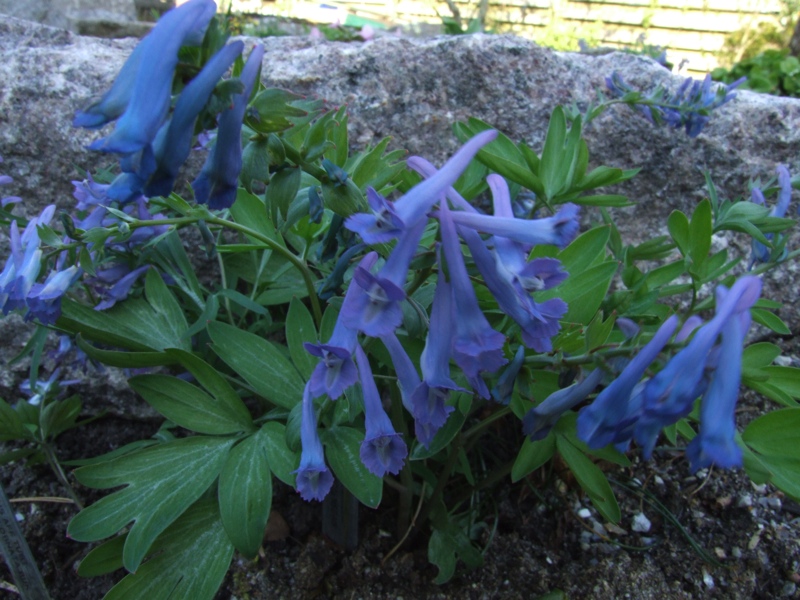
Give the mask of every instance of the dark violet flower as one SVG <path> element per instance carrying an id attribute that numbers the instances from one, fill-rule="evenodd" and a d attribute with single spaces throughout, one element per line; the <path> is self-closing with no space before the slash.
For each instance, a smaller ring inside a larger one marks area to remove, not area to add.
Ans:
<path id="1" fill-rule="evenodd" d="M 119 117 L 114 131 L 110 135 L 91 144 L 90 149 L 123 154 L 136 153 L 151 144 L 169 109 L 174 71 L 178 63 L 178 51 L 182 45 L 197 42 L 216 11 L 216 4 L 210 0 L 190 0 L 181 6 L 166 13 L 139 45 L 123 68 L 108 94 L 97 104 L 77 114 L 74 122 L 75 126 L 97 127 Z"/>
<path id="2" fill-rule="evenodd" d="M 792 190 L 791 177 L 787 168 L 783 165 L 778 165 L 777 169 L 779 189 L 778 198 L 776 203 L 770 211 L 769 216 L 776 217 L 784 217 L 791 201 Z M 770 248 L 753 238 L 752 245 L 752 251 L 750 269 L 757 262 L 764 263 L 769 262 L 772 252 Z M 765 204 L 765 199 L 762 191 L 758 188 L 753 188 L 751 194 L 751 202 L 764 206 Z M 787 249 L 784 247 L 782 255 L 776 259 L 780 261 L 784 259 L 788 253 Z M 764 235 L 771 243 L 775 238 L 775 234 L 769 233 Z M 783 236 L 779 235 L 777 241 L 781 240 Z"/>
<path id="3" fill-rule="evenodd" d="M 523 419 L 523 433 L 533 441 L 543 440 L 549 434 L 552 428 L 565 412 L 585 400 L 590 393 L 594 390 L 603 378 L 603 369 L 595 368 L 581 381 L 551 394 L 538 405 L 527 412 Z"/>
<path id="4" fill-rule="evenodd" d="M 356 285 L 363 290 L 353 298 L 353 302 L 345 309 L 344 305 L 340 317 L 346 326 L 358 330 L 371 337 L 381 337 L 394 331 L 402 323 L 402 310 L 400 304 L 406 297 L 403 287 L 406 281 L 410 262 L 416 252 L 426 224 L 424 221 L 419 221 L 412 227 L 404 231 L 383 267 L 376 275 L 361 267 L 356 268 L 351 286 Z"/>
<path id="5" fill-rule="evenodd" d="M 453 322 L 454 316 L 452 310 L 452 290 L 440 268 L 435 290 L 426 342 L 421 358 L 422 381 L 413 392 L 410 399 L 411 407 L 410 411 L 415 419 L 415 432 L 418 440 L 427 448 L 435 433 L 444 425 L 454 408 L 446 403 L 452 391 L 466 391 L 455 383 L 450 376 L 450 362 Z"/>
<path id="6" fill-rule="evenodd" d="M 218 131 L 215 143 L 199 176 L 191 183 L 198 203 L 207 204 L 212 209 L 221 209 L 228 208 L 235 202 L 238 185 L 238 181 L 242 166 L 242 153 L 241 130 L 247 104 L 260 70 L 265 48 L 261 45 L 255 45 L 239 77 L 244 86 L 244 92 L 233 97 L 233 105 L 221 113 L 218 120 Z"/>
<path id="7" fill-rule="evenodd" d="M 726 468 L 742 465 L 742 451 L 735 441 L 736 427 L 734 411 L 738 399 L 741 374 L 741 367 L 744 338 L 749 326 L 749 312 L 743 312 L 740 318 L 734 317 L 729 319 L 723 328 L 719 359 L 724 369 L 717 368 L 709 385 L 703 396 L 700 407 L 700 432 L 689 444 L 686 451 L 691 465 L 692 472 L 712 464 Z"/>
<path id="8" fill-rule="evenodd" d="M 442 241 L 452 288 L 455 325 L 452 346 L 452 357 L 464 373 L 473 389 L 482 397 L 486 399 L 490 397 L 488 388 L 480 375 L 481 372 L 493 373 L 507 363 L 502 350 L 505 340 L 505 336 L 491 328 L 479 306 L 463 260 L 453 219 L 445 201 L 440 204 L 440 222 Z"/>
<path id="9" fill-rule="evenodd" d="M 109 184 L 100 184 L 94 181 L 91 175 L 87 171 L 87 179 L 82 181 L 73 180 L 72 183 L 75 188 L 73 194 L 74 197 L 78 202 L 75 208 L 80 211 L 87 210 L 99 205 L 104 206 L 108 204 L 108 197 L 106 193 L 109 187 Z"/>
<path id="10" fill-rule="evenodd" d="M 244 49 L 244 42 L 236 41 L 220 49 L 206 64 L 197 76 L 184 88 L 179 96 L 170 120 L 161 127 L 153 143 L 153 149 L 156 167 L 143 190 L 148 197 L 159 196 L 167 196 L 171 193 L 180 168 L 189 156 L 196 119 L 207 103 L 216 85 L 227 70 Z"/>
<path id="11" fill-rule="evenodd" d="M 569 244 L 578 232 L 579 226 L 579 206 L 569 203 L 562 205 L 556 214 L 550 217 L 533 220 L 521 219 L 486 215 L 464 211 L 454 212 L 452 218 L 457 225 L 471 228 L 477 231 L 498 236 L 524 244 L 532 245 L 541 244 L 551 244 L 563 248 Z"/>
<path id="12" fill-rule="evenodd" d="M 81 276 L 82 270 L 76 266 L 72 266 L 63 270 L 51 272 L 43 284 L 34 283 L 27 298 L 29 312 L 25 319 L 37 318 L 44 325 L 53 325 L 61 313 L 61 300 L 64 295 Z"/>
<path id="13" fill-rule="evenodd" d="M 135 282 L 149 269 L 149 264 L 132 270 L 122 264 L 115 267 L 97 273 L 98 278 L 105 277 L 104 283 L 113 283 L 110 288 L 100 287 L 95 286 L 94 289 L 103 300 L 95 306 L 95 310 L 100 311 L 108 309 L 127 298 Z"/>
<path id="14" fill-rule="evenodd" d="M 333 484 L 333 476 L 325 464 L 323 447 L 319 438 L 313 399 L 308 383 L 304 389 L 302 402 L 301 443 L 302 448 L 299 468 L 295 471 L 296 475 L 296 488 L 303 499 L 307 501 L 315 500 L 322 501 L 328 494 Z"/>
<path id="15" fill-rule="evenodd" d="M 401 470 L 408 452 L 407 447 L 400 434 L 395 431 L 389 418 L 382 407 L 380 398 L 367 357 L 359 345 L 357 345 L 355 355 L 362 387 L 364 402 L 366 435 L 360 449 L 360 459 L 370 472 L 379 477 L 383 477 L 386 473 L 397 474 Z"/>
<path id="16" fill-rule="evenodd" d="M 70 380 L 58 381 L 61 373 L 61 367 L 54 369 L 47 381 L 39 380 L 32 384 L 29 378 L 25 380 L 19 386 L 21 392 L 29 397 L 27 402 L 34 407 L 49 399 L 56 399 L 63 394 L 62 388 L 79 383 L 82 380 Z"/>
<path id="17" fill-rule="evenodd" d="M 623 433 L 630 424 L 638 418 L 639 411 L 634 409 L 630 402 L 633 391 L 649 366 L 656 358 L 676 330 L 679 319 L 674 314 L 664 322 L 650 341 L 631 360 L 616 379 L 598 395 L 592 403 L 580 411 L 577 421 L 577 436 L 593 449 L 599 449 L 611 443 L 618 443 L 626 441 Z"/>
<path id="18" fill-rule="evenodd" d="M 525 347 L 519 346 L 514 358 L 499 377 L 495 386 L 491 391 L 493 399 L 502 404 L 508 405 L 511 400 L 516 379 L 523 365 L 525 356 Z"/>
<path id="19" fill-rule="evenodd" d="M 357 345 L 357 330 L 345 325 L 342 316 L 350 307 L 361 292 L 357 284 L 352 281 L 345 296 L 341 311 L 330 339 L 324 344 L 318 344 L 304 343 L 305 350 L 311 354 L 321 359 L 312 374 L 309 384 L 311 392 L 315 397 L 325 394 L 334 400 L 340 397 L 343 392 L 358 380 L 358 373 L 352 358 L 353 353 Z M 377 253 L 371 252 L 362 259 L 357 267 L 369 271 L 378 259 Z"/>
<path id="20" fill-rule="evenodd" d="M 377 195 L 369 202 L 374 214 L 359 214 L 351 216 L 345 223 L 345 227 L 357 233 L 368 243 L 370 239 L 388 240 L 398 236 L 406 230 L 413 227 L 422 220 L 437 201 L 455 182 L 481 148 L 496 138 L 497 134 L 496 130 L 488 130 L 478 134 L 471 139 L 447 161 L 443 167 L 429 178 L 422 181 L 394 203 L 389 202 Z"/>
<path id="21" fill-rule="evenodd" d="M 392 332 L 380 338 L 389 352 L 396 374 L 403 404 L 406 409 L 413 414 L 413 406 L 411 400 L 411 395 L 420 386 L 420 378 L 410 358 L 394 332 Z"/>
<path id="22" fill-rule="evenodd" d="M 616 326 L 620 329 L 626 339 L 632 339 L 640 332 L 640 327 L 633 321 L 625 317 L 618 317 L 615 322 Z"/>

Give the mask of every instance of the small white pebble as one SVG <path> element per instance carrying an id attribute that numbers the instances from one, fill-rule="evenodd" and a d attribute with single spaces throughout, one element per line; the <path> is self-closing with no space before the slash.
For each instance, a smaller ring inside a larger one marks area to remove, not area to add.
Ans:
<path id="1" fill-rule="evenodd" d="M 649 519 L 642 513 L 636 513 L 633 518 L 631 527 L 633 531 L 641 533 L 645 533 L 649 531 L 651 527 L 651 523 Z"/>
<path id="2" fill-rule="evenodd" d="M 787 367 L 788 366 L 792 366 L 793 362 L 793 358 L 786 356 L 779 356 L 774 359 L 774 363 L 779 366 Z"/>
<path id="3" fill-rule="evenodd" d="M 736 547 L 732 548 L 731 553 L 733 557 L 738 559 L 742 557 L 742 552 L 740 548 Z"/>
<path id="4" fill-rule="evenodd" d="M 762 494 L 766 493 L 767 488 L 767 484 L 758 484 L 752 483 L 753 488 L 757 493 Z"/>
<path id="5" fill-rule="evenodd" d="M 737 502 L 737 506 L 741 508 L 742 507 L 750 507 L 753 503 L 753 499 L 751 494 L 742 494 L 739 498 Z"/>
<path id="6" fill-rule="evenodd" d="M 16 521 L 21 522 L 25 520 L 25 516 L 22 513 L 18 512 L 16 514 L 15 512 L 15 517 Z"/>
<path id="7" fill-rule="evenodd" d="M 713 578 L 708 572 L 703 569 L 703 581 L 707 588 L 709 589 L 713 589 L 715 585 L 714 579 Z"/>
<path id="8" fill-rule="evenodd" d="M 770 508 L 777 511 L 777 510 L 781 510 L 782 507 L 782 503 L 779 497 L 771 497 L 767 499 L 767 503 Z"/>
<path id="9" fill-rule="evenodd" d="M 661 486 L 665 484 L 664 480 L 659 476 L 657 474 L 654 478 L 654 483 L 655 481 L 656 485 Z"/>
<path id="10" fill-rule="evenodd" d="M 582 508 L 577 513 L 579 517 L 583 519 L 587 519 L 591 517 L 591 511 L 587 508 Z"/>
<path id="11" fill-rule="evenodd" d="M 782 588 L 781 595 L 785 597 L 790 597 L 794 596 L 796 591 L 797 591 L 797 587 L 795 583 L 791 582 L 787 582 Z"/>

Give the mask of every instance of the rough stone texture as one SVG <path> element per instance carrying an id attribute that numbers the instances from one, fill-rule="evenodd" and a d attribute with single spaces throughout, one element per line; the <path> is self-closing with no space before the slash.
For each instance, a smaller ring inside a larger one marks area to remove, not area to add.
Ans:
<path id="1" fill-rule="evenodd" d="M 620 53 L 597 56 L 554 52 L 517 37 L 479 35 L 417 39 L 383 37 L 368 43 L 330 43 L 295 37 L 266 38 L 263 76 L 265 83 L 324 98 L 333 106 L 348 103 L 353 145 L 362 146 L 392 135 L 394 147 L 405 148 L 439 163 L 459 145 L 450 130 L 453 123 L 473 115 L 493 124 L 515 140 L 523 140 L 540 151 L 551 109 L 556 103 L 586 105 L 604 85 L 603 78 L 616 69 L 633 85 L 648 88 L 660 83 L 674 88 L 682 81 L 648 59 Z M 710 170 L 722 197 L 746 196 L 749 177 L 770 178 L 778 162 L 786 163 L 794 174 L 800 172 L 800 101 L 740 91 L 737 99 L 716 112 L 704 133 L 692 140 L 681 131 L 655 128 L 624 106 L 615 107 L 596 120 L 587 131 L 591 166 L 642 167 L 640 175 L 610 191 L 629 195 L 639 206 L 616 212 L 624 230 L 647 237 L 664 230 L 666 216 L 676 207 L 688 211 L 704 196 L 703 169 Z M 81 36 L 0 15 L 0 76 L 5 83 L 0 92 L 0 154 L 5 172 L 17 180 L 3 191 L 26 199 L 25 211 L 32 212 L 51 202 L 67 208 L 72 204 L 70 180 L 83 169 L 109 164 L 111 158 L 87 152 L 83 147 L 100 134 L 70 127 L 73 112 L 109 86 L 134 44 L 133 40 L 109 41 Z M 782 269 L 775 277 L 784 289 L 786 273 L 798 280 L 795 265 Z M 746 252 L 744 239 L 730 241 Z"/>
<path id="2" fill-rule="evenodd" d="M 0 0 L 0 13 L 18 18 L 51 26 L 72 29 L 75 23 L 86 20 L 125 21 L 133 21 L 136 17 L 136 8 L 133 0 Z"/>

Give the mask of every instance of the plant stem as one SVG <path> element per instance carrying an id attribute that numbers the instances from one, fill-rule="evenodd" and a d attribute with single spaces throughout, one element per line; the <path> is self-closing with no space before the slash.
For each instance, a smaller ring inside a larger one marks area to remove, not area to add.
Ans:
<path id="1" fill-rule="evenodd" d="M 49 465 L 58 479 L 65 488 L 69 496 L 80 510 L 84 508 L 82 503 L 69 482 L 56 456 L 52 445 L 48 443 L 44 443 L 42 446 Z"/>
<path id="2" fill-rule="evenodd" d="M 451 443 L 449 453 L 443 467 L 438 476 L 436 485 L 428 501 L 425 505 L 420 514 L 417 523 L 421 524 L 426 522 L 432 509 L 440 500 L 454 468 L 458 460 L 459 453 L 463 443 L 462 434 L 458 434 Z"/>

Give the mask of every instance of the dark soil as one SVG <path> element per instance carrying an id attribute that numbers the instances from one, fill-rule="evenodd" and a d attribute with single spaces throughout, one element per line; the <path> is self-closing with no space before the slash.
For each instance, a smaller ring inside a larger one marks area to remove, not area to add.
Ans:
<path id="1" fill-rule="evenodd" d="M 649 463 L 640 463 L 634 455 L 631 469 L 609 468 L 609 474 L 620 481 L 636 480 L 677 519 L 680 529 L 640 496 L 615 487 L 624 517 L 618 527 L 605 524 L 569 477 L 560 478 L 558 468 L 536 472 L 518 485 L 503 484 L 493 495 L 494 508 L 482 517 L 487 526 L 476 536 L 484 551 L 484 566 L 470 571 L 461 565 L 452 581 L 440 587 L 432 582 L 438 571 L 428 563 L 424 536 L 417 536 L 387 559 L 396 541 L 392 491 L 387 489 L 384 503 L 378 510 L 360 509 L 360 540 L 356 551 L 349 552 L 321 535 L 321 506 L 303 502 L 294 491 L 276 481 L 273 506 L 276 522 L 289 525 L 279 541 L 264 542 L 262 557 L 253 562 L 236 555 L 217 599 L 310 598 L 532 598 L 559 588 L 571 599 L 797 598 L 800 581 L 800 506 L 768 486 L 754 486 L 742 472 L 700 472 L 700 477 L 691 476 L 682 453 L 662 453 Z M 89 548 L 64 536 L 68 520 L 78 512 L 72 504 L 24 499 L 34 497 L 66 497 L 66 492 L 46 465 L 30 466 L 15 464 L 2 468 L 2 484 L 19 513 L 23 530 L 54 600 L 100 599 L 123 573 L 88 580 L 78 577 L 74 570 Z M 59 437 L 58 453 L 63 459 L 94 456 L 134 440 L 151 436 L 158 429 L 158 420 L 106 417 Z M 741 417 L 747 420 L 764 409 L 754 400 L 744 399 Z M 102 494 L 74 483 L 77 493 L 87 504 L 96 501 Z M 642 512 L 651 524 L 647 532 L 634 532 L 634 516 Z M 723 566 L 708 564 L 692 549 L 694 542 Z M 16 593 L 0 591 L 0 597 L 17 598 Z M 10 576 L 4 566 L 0 578 L 10 582 Z"/>

